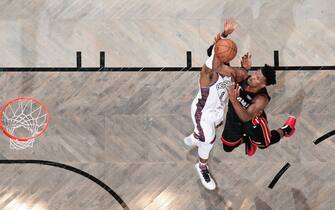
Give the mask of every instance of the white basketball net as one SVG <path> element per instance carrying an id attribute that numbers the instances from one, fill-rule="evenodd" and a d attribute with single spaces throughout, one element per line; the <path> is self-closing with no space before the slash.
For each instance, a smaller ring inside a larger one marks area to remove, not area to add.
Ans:
<path id="1" fill-rule="evenodd" d="M 42 106 L 31 99 L 18 99 L 20 100 L 15 100 L 6 107 L 3 111 L 2 119 L 2 123 L 3 129 L 7 131 L 11 135 L 18 138 L 32 138 L 26 141 L 21 141 L 14 138 L 10 138 L 10 148 L 19 150 L 28 148 L 29 147 L 33 147 L 33 145 L 35 138 L 31 137 L 37 136 L 47 125 L 47 111 L 42 108 Z"/>
<path id="2" fill-rule="evenodd" d="M 29 147 L 33 147 L 33 142 L 34 144 L 35 139 L 31 139 L 27 141 L 21 141 L 15 140 L 11 138 L 10 139 L 10 149 L 21 150 L 21 149 L 25 149 Z"/>

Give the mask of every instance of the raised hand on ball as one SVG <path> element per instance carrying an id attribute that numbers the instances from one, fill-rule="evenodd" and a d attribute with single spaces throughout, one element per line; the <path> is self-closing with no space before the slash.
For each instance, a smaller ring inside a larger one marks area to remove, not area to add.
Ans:
<path id="1" fill-rule="evenodd" d="M 235 19 L 231 18 L 227 19 L 224 23 L 224 29 L 223 36 L 225 37 L 232 33 L 237 27 L 237 23 Z"/>

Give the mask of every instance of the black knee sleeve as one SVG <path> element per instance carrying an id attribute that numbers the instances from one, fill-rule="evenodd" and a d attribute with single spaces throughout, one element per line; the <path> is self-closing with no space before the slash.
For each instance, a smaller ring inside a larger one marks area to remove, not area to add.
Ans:
<path id="1" fill-rule="evenodd" d="M 271 132 L 271 138 L 270 142 L 271 140 L 270 145 L 277 143 L 278 141 L 279 143 L 279 141 L 281 138 L 279 133 L 277 132 L 279 131 L 273 130 Z"/>

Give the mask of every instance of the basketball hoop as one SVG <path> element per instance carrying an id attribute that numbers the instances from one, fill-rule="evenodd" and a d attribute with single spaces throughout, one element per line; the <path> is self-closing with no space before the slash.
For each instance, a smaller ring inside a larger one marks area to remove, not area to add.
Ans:
<path id="1" fill-rule="evenodd" d="M 49 114 L 47 109 L 42 103 L 37 100 L 33 98 L 27 97 L 18 97 L 20 98 L 15 98 L 6 103 L 1 109 L 0 114 L 1 123 L 0 127 L 4 134 L 10 138 L 10 148 L 19 150 L 21 149 L 25 149 L 29 147 L 33 147 L 33 144 L 36 138 L 43 134 L 46 130 L 48 126 L 49 118 Z"/>

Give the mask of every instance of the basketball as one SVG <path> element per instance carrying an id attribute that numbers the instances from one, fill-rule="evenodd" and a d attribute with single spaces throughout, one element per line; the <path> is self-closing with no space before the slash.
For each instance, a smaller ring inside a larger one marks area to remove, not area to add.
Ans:
<path id="1" fill-rule="evenodd" d="M 234 41 L 233 41 L 229 39 L 220 39 L 220 40 L 216 42 L 214 50 L 215 54 L 219 59 L 221 62 L 228 63 L 232 60 L 234 59 L 237 54 L 237 47 Z"/>

